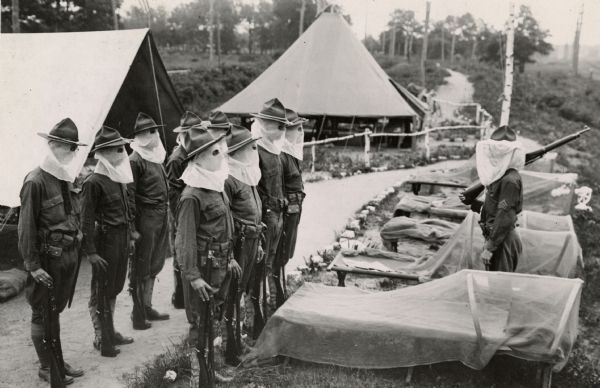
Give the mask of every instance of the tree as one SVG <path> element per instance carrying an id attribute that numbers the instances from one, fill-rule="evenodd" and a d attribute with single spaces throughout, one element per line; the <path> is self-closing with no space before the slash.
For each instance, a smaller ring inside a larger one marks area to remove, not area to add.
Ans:
<path id="1" fill-rule="evenodd" d="M 19 0 L 19 21 L 21 32 L 58 32 L 104 30 L 110 30 L 114 29 L 112 5 L 112 0 L 97 0 L 91 1 L 87 0 Z M 10 23 L 11 5 L 2 5 L 2 32 L 13 32 Z M 115 6 L 119 8 L 123 0 L 115 0 Z"/>
<path id="2" fill-rule="evenodd" d="M 258 46 L 261 53 L 262 53 L 273 48 L 272 37 L 269 30 L 274 20 L 272 3 L 262 0 L 257 5 L 251 4 L 241 4 L 239 11 L 240 19 L 244 21 L 247 26 L 248 39 L 247 44 L 249 54 L 253 53 L 255 47 Z"/>
<path id="3" fill-rule="evenodd" d="M 403 45 L 403 55 L 408 61 L 412 53 L 412 47 L 415 34 L 419 32 L 421 28 L 420 23 L 416 20 L 414 11 L 410 10 L 395 9 L 391 15 L 391 19 L 388 23 L 388 27 L 390 27 L 390 33 L 391 41 L 394 42 L 394 46 L 390 48 L 390 52 L 393 53 L 398 52 L 395 45 L 402 43 Z M 402 31 L 402 41 L 395 39 L 395 32 Z"/>
<path id="4" fill-rule="evenodd" d="M 514 41 L 514 57 L 515 63 L 520 73 L 524 72 L 527 63 L 536 63 L 533 59 L 534 54 L 538 53 L 544 55 L 549 54 L 553 49 L 552 45 L 544 40 L 549 36 L 549 32 L 540 28 L 538 22 L 533 16 L 529 7 L 522 5 L 516 18 L 516 23 Z M 480 39 L 482 48 L 482 60 L 492 63 L 502 63 L 502 40 L 497 33 L 490 34 L 486 32 L 483 32 Z"/>
<path id="5" fill-rule="evenodd" d="M 298 37 L 300 17 L 300 12 L 302 8 L 302 0 L 273 0 L 273 14 L 274 18 L 272 30 L 275 46 L 280 49 L 284 50 L 288 48 Z M 305 0 L 304 23 L 304 30 L 313 23 L 316 17 L 317 6 L 315 0 Z"/>
<path id="6" fill-rule="evenodd" d="M 370 35 L 368 35 L 364 40 L 363 38 L 363 43 L 369 52 L 373 53 L 377 53 L 383 50 L 382 49 L 380 42 L 374 38 Z"/>

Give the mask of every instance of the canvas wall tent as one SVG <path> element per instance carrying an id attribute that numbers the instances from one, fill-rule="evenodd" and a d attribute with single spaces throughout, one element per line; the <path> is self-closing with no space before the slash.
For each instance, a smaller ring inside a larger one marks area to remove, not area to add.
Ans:
<path id="1" fill-rule="evenodd" d="M 304 117 L 333 118 L 350 122 L 354 119 L 367 118 L 374 119 L 386 117 L 391 121 L 396 120 L 411 123 L 418 114 L 391 84 L 390 79 L 360 41 L 356 37 L 342 15 L 334 12 L 324 12 L 313 23 L 278 59 L 255 80 L 243 90 L 218 108 L 229 115 L 246 116 L 260 110 L 263 102 L 276 97 L 286 106 L 296 110 Z"/>
<path id="2" fill-rule="evenodd" d="M 78 127 L 80 140 L 90 146 L 80 148 L 75 165 L 78 170 L 83 165 L 97 130 L 104 124 L 117 128 L 126 137 L 132 137 L 132 128 L 138 112 L 143 111 L 154 117 L 156 121 L 166 124 L 165 134 L 168 149 L 175 145 L 175 136 L 169 130 L 177 126 L 183 109 L 177 97 L 148 29 L 93 32 L 28 34 L 1 34 L 0 39 L 0 105 L 2 109 L 0 116 L 0 163 L 2 167 L 0 189 L 0 205 L 14 207 L 19 205 L 19 192 L 23 179 L 28 172 L 37 166 L 46 147 L 43 140 L 36 133 L 49 131 L 54 124 L 66 117 L 71 117 Z"/>
<path id="3" fill-rule="evenodd" d="M 312 362 L 359 368 L 379 369 L 428 365 L 440 362 L 459 361 L 472 368 L 482 369 L 497 352 L 532 361 L 548 362 L 558 371 L 566 364 L 577 335 L 582 280 L 509 273 L 464 270 L 448 277 L 427 283 L 385 292 L 367 292 L 354 287 L 334 287 L 311 283 L 306 283 L 271 317 L 245 362 L 249 364 L 280 355 Z"/>

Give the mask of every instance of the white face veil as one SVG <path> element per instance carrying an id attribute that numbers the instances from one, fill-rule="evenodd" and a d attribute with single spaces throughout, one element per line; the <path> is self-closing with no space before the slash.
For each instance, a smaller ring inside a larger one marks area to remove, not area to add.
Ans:
<path id="1" fill-rule="evenodd" d="M 302 124 L 297 124 L 297 125 L 286 128 L 285 140 L 281 151 L 290 155 L 299 160 L 303 160 L 303 153 L 304 133 L 303 129 Z"/>
<path id="2" fill-rule="evenodd" d="M 145 160 L 155 163 L 163 163 L 166 155 L 166 151 L 160 139 L 158 131 L 157 129 L 153 134 L 146 130 L 135 135 L 133 142 L 131 144 L 131 148 L 139 154 Z"/>
<path id="3" fill-rule="evenodd" d="M 182 181 L 191 187 L 207 189 L 219 192 L 223 192 L 224 188 L 224 184 L 229 175 L 229 169 L 227 157 L 227 146 L 225 140 L 223 139 L 202 152 L 189 162 L 181 177 Z M 212 153 L 216 150 L 220 151 L 216 155 Z"/>
<path id="4" fill-rule="evenodd" d="M 112 181 L 125 184 L 133 182 L 133 177 L 129 158 L 124 149 L 122 153 L 115 152 L 109 148 L 104 149 L 100 149 L 95 152 L 94 158 L 98 160 L 98 162 L 95 168 L 95 173 L 101 174 L 109 177 Z"/>
<path id="5" fill-rule="evenodd" d="M 271 153 L 278 155 L 281 153 L 283 145 L 285 141 L 285 135 L 283 130 L 276 129 L 281 132 L 276 139 L 271 139 L 275 130 L 274 129 L 270 130 L 265 127 L 261 119 L 256 118 L 251 126 L 251 132 L 253 137 L 260 138 L 257 143 L 266 150 Z"/>
<path id="6" fill-rule="evenodd" d="M 525 162 L 525 153 L 521 144 L 519 141 L 505 141 L 507 140 L 498 141 L 489 139 L 478 142 L 476 146 L 476 166 L 480 181 L 486 187 L 501 178 L 505 174 L 508 169 L 513 169 L 520 170 L 524 168 Z"/>
<path id="7" fill-rule="evenodd" d="M 258 150 L 253 148 L 257 142 L 253 141 L 240 149 L 229 155 L 229 170 L 230 175 L 244 183 L 251 186 L 256 186 L 260 180 L 261 174 L 259 163 L 259 157 Z"/>
<path id="8" fill-rule="evenodd" d="M 47 142 L 47 152 L 44 158 L 40 164 L 41 169 L 61 180 L 73 183 L 78 176 L 79 172 L 76 168 L 74 161 L 75 152 L 70 150 L 71 145 L 69 144 L 56 142 L 57 144 L 53 146 L 50 146 L 50 142 Z"/>

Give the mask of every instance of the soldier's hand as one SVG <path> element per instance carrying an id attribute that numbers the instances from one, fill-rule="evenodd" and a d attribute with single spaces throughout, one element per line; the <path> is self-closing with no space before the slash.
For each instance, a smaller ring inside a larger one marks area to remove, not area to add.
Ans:
<path id="1" fill-rule="evenodd" d="M 262 246 L 259 245 L 258 249 L 257 258 L 257 263 L 260 263 L 264 257 L 264 251 L 262 247 Z"/>
<path id="2" fill-rule="evenodd" d="M 486 267 L 490 265 L 490 263 L 493 253 L 490 251 L 486 249 L 484 249 L 484 250 L 481 254 L 481 258 L 483 262 Z"/>
<path id="3" fill-rule="evenodd" d="M 49 288 L 53 286 L 53 279 L 44 269 L 40 268 L 38 269 L 30 272 L 31 275 L 36 282 L 41 284 Z"/>
<path id="4" fill-rule="evenodd" d="M 106 271 L 108 267 L 108 264 L 106 260 L 105 260 L 97 254 L 94 253 L 92 254 L 87 255 L 87 258 L 93 267 L 94 268 L 98 270 Z"/>
<path id="5" fill-rule="evenodd" d="M 198 278 L 191 282 L 191 285 L 193 289 L 197 291 L 200 296 L 201 302 L 205 302 L 209 301 L 210 295 L 211 294 L 216 293 L 214 292 L 218 291 L 213 288 L 201 278 Z"/>
<path id="6" fill-rule="evenodd" d="M 235 278 L 240 279 L 242 275 L 242 270 L 240 266 L 237 262 L 236 260 L 230 260 L 229 264 L 228 265 L 228 270 L 231 271 L 234 277 Z"/>
<path id="7" fill-rule="evenodd" d="M 136 241 L 137 241 L 141 238 L 141 234 L 137 231 L 136 232 L 135 230 L 131 232 L 131 240 L 135 242 Z"/>
<path id="8" fill-rule="evenodd" d="M 466 198 L 464 194 L 464 193 L 461 192 L 458 197 L 459 197 L 459 200 L 464 203 L 464 202 Z"/>

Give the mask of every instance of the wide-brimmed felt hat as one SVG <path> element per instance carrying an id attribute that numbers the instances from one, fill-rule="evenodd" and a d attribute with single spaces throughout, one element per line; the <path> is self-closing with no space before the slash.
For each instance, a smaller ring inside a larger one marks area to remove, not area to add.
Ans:
<path id="1" fill-rule="evenodd" d="M 251 114 L 252 116 L 263 119 L 268 120 L 279 122 L 284 124 L 289 125 L 286 115 L 286 111 L 283 105 L 277 98 L 274 98 L 264 103 L 262 108 L 260 112 Z"/>
<path id="2" fill-rule="evenodd" d="M 285 108 L 286 116 L 287 120 L 291 123 L 287 126 L 293 126 L 304 123 L 308 121 L 308 119 L 299 116 L 297 112 L 291 109 L 287 108 Z"/>
<path id="3" fill-rule="evenodd" d="M 140 133 L 140 132 L 156 128 L 164 127 L 164 125 L 156 123 L 152 118 L 152 117 L 142 112 L 139 112 L 136 120 L 133 131 L 134 134 Z"/>
<path id="4" fill-rule="evenodd" d="M 228 151 L 230 154 L 238 150 L 248 144 L 260 139 L 260 137 L 254 137 L 250 131 L 246 127 L 236 125 L 232 125 L 231 134 L 227 139 Z"/>
<path id="5" fill-rule="evenodd" d="M 513 129 L 506 125 L 505 125 L 498 128 L 491 134 L 490 138 L 491 140 L 500 141 L 516 141 L 516 133 Z"/>
<path id="6" fill-rule="evenodd" d="M 180 125 L 172 131 L 176 133 L 180 133 L 186 131 L 195 126 L 198 126 L 202 124 L 202 120 L 199 116 L 192 112 L 186 111 L 183 115 L 180 120 Z"/>
<path id="7" fill-rule="evenodd" d="M 108 126 L 104 125 L 96 135 L 94 145 L 94 147 L 91 152 L 94 152 L 101 149 L 120 146 L 130 143 L 132 140 L 121 137 L 120 133 L 115 129 Z"/>
<path id="8" fill-rule="evenodd" d="M 214 138 L 206 128 L 198 127 L 194 127 L 183 133 L 181 144 L 184 149 L 188 154 L 185 160 L 188 161 L 195 157 L 198 154 L 208 149 L 213 145 L 220 141 L 230 134 L 230 130 L 224 132 L 220 135 Z"/>
<path id="9" fill-rule="evenodd" d="M 229 120 L 225 113 L 218 111 L 213 111 L 209 116 L 208 120 L 210 123 L 208 126 L 209 129 L 219 129 L 226 130 L 230 129 L 232 125 Z"/>
<path id="10" fill-rule="evenodd" d="M 39 132 L 37 134 L 42 137 L 48 140 L 51 140 L 69 144 L 74 144 L 80 146 L 86 146 L 86 144 L 79 142 L 78 134 L 78 130 L 74 122 L 69 118 L 65 118 L 58 123 L 51 129 L 49 133 L 45 133 Z"/>

